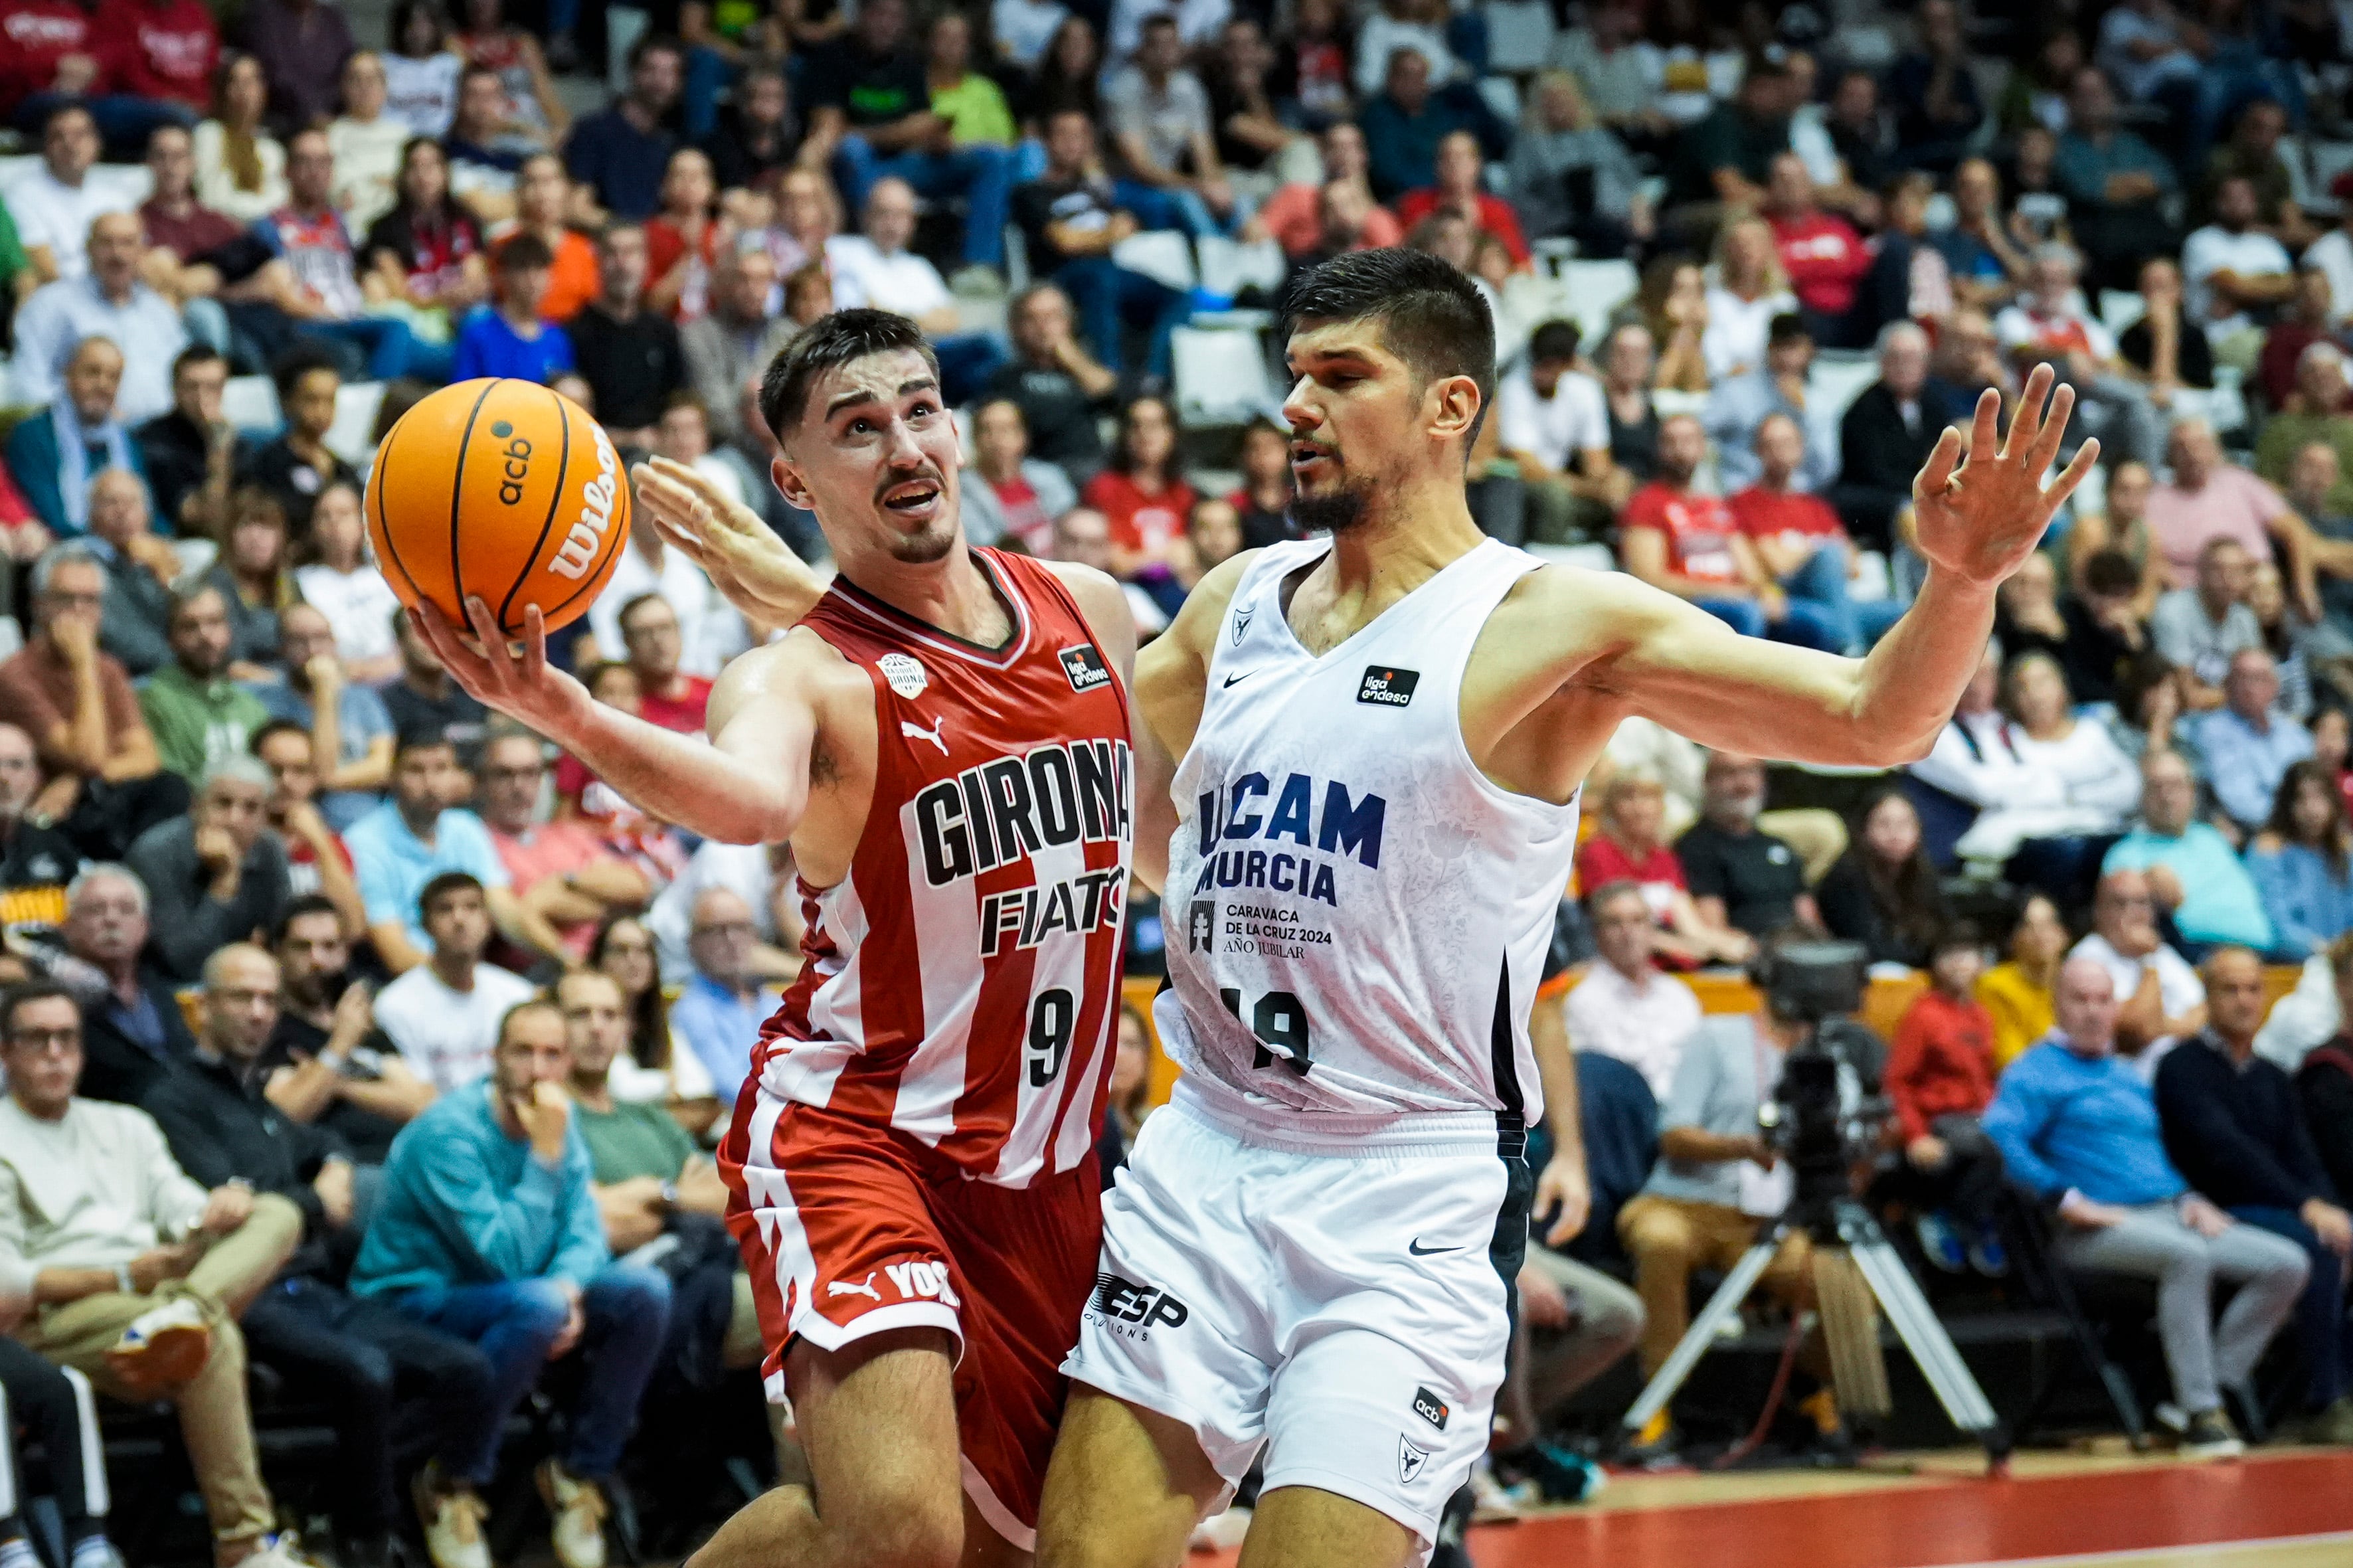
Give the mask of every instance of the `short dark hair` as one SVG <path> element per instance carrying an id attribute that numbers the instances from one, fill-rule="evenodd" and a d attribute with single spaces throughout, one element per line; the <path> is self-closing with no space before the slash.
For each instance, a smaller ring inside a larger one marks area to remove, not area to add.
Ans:
<path id="1" fill-rule="evenodd" d="M 1576 322 L 1564 320 L 1552 320 L 1540 324 L 1531 335 L 1527 353 L 1530 363 L 1561 363 L 1574 360 L 1581 344 L 1581 333 Z"/>
<path id="2" fill-rule="evenodd" d="M 629 50 L 627 60 L 628 68 L 633 72 L 648 55 L 659 50 L 670 53 L 684 61 L 688 50 L 681 38 L 668 33 L 650 32 L 641 37 Z"/>
<path id="3" fill-rule="evenodd" d="M 94 131 L 96 127 L 95 117 L 86 103 L 78 99 L 69 99 L 55 104 L 39 117 L 39 135 L 44 142 L 58 120 L 69 114 L 79 113 L 90 120 Z"/>
<path id="4" fill-rule="evenodd" d="M 170 595 L 165 625 L 167 628 L 175 626 L 184 613 L 199 599 L 208 594 L 222 596 L 225 612 L 227 607 L 226 596 L 218 584 L 206 579 L 195 579 L 185 582 Z"/>
<path id="5" fill-rule="evenodd" d="M 1984 933 L 1975 922 L 1967 919 L 1956 919 L 1946 923 L 1937 930 L 1930 941 L 1928 953 L 1931 963 L 1947 952 L 1957 950 L 1980 951 L 1985 944 Z"/>
<path id="6" fill-rule="evenodd" d="M 659 592 L 649 590 L 632 596 L 624 603 L 617 613 L 616 623 L 621 629 L 626 639 L 628 621 L 641 608 L 651 604 L 668 605 L 668 601 Z"/>
<path id="7" fill-rule="evenodd" d="M 2084 566 L 2084 587 L 2091 592 L 2104 596 L 2134 592 L 2141 582 L 2141 570 L 2124 551 L 2111 547 L 2095 551 L 2086 560 Z"/>
<path id="8" fill-rule="evenodd" d="M 263 745 L 269 740 L 280 734 L 290 733 L 301 736 L 308 743 L 311 739 L 311 732 L 308 726 L 290 719 L 272 719 L 255 730 L 249 737 L 248 750 L 253 755 L 259 756 Z"/>
<path id="9" fill-rule="evenodd" d="M 1598 919 L 1600 911 L 1610 901 L 1630 894 L 1647 901 L 1641 883 L 1632 878 L 1619 878 L 1601 883 L 1585 895 L 1584 907 L 1588 921 Z"/>
<path id="10" fill-rule="evenodd" d="M 803 331 L 769 365 L 760 383 L 759 406 L 762 418 L 781 444 L 786 438 L 788 426 L 797 426 L 803 417 L 811 385 L 824 374 L 871 354 L 904 351 L 917 352 L 936 378 L 939 362 L 921 329 L 908 318 L 884 310 L 860 308 L 833 311 Z"/>
<path id="11" fill-rule="evenodd" d="M 420 919 L 429 918 L 430 911 L 438 901 L 454 891 L 470 889 L 479 895 L 484 892 L 483 884 L 470 873 L 456 870 L 439 873 L 425 883 L 418 895 L 417 906 Z"/>
<path id="12" fill-rule="evenodd" d="M 46 979 L 36 979 L 9 986 L 0 992 L 0 1038 L 13 1040 L 15 1019 L 22 1006 L 37 1002 L 54 998 L 65 1000 L 74 1005 L 78 1020 L 81 1012 L 80 1003 L 65 986 Z"/>
<path id="13" fill-rule="evenodd" d="M 1465 446 L 1474 443 L 1494 394 L 1496 338 L 1491 310 L 1468 277 L 1438 257 L 1397 247 L 1354 252 L 1334 258 L 1298 276 L 1285 291 L 1282 309 L 1286 336 L 1297 331 L 1300 323 L 1316 321 L 1370 321 L 1378 324 L 1385 345 L 1407 363 L 1424 385 L 1442 376 L 1467 375 L 1477 384 L 1482 403 Z"/>
<path id="14" fill-rule="evenodd" d="M 311 893 L 300 896 L 291 900 L 270 929 L 269 941 L 273 949 L 282 945 L 288 938 L 292 925 L 296 921 L 322 914 L 336 919 L 340 929 L 341 916 L 334 904 L 322 894 Z"/>
<path id="15" fill-rule="evenodd" d="M 195 342 L 180 352 L 174 359 L 171 372 L 174 384 L 185 370 L 198 365 L 216 362 L 226 363 L 226 356 L 217 349 L 207 343 Z"/>
<path id="16" fill-rule="evenodd" d="M 271 362 L 270 373 L 273 384 L 281 400 L 290 397 L 301 378 L 321 370 L 335 374 L 340 386 L 342 373 L 337 360 L 321 345 L 299 343 Z"/>
<path id="17" fill-rule="evenodd" d="M 1803 317 L 1794 310 L 1776 313 L 1768 321 L 1768 345 L 1776 345 L 1802 339 L 1810 342 L 1813 335 Z"/>
<path id="18" fill-rule="evenodd" d="M 1171 13 L 1164 11 L 1146 16 L 1141 24 L 1140 32 L 1148 32 L 1162 28 L 1176 29 L 1179 25 L 1177 18 Z"/>
<path id="19" fill-rule="evenodd" d="M 553 252 L 544 240 L 535 234 L 524 230 L 512 236 L 499 249 L 496 255 L 496 270 L 502 275 L 528 269 L 552 268 L 554 259 Z"/>
<path id="20" fill-rule="evenodd" d="M 455 742 L 443 729 L 427 725 L 416 725 L 401 729 L 396 738 L 395 763 L 413 752 L 437 748 L 455 750 Z"/>

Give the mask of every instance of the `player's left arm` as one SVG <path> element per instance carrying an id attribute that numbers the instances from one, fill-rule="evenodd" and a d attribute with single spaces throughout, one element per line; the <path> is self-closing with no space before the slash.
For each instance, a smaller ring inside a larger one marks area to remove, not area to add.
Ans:
<path id="1" fill-rule="evenodd" d="M 749 507 L 718 489 L 697 469 L 656 457 L 631 468 L 640 525 L 652 525 L 662 540 L 699 565 L 725 599 L 764 637 L 793 626 L 812 611 L 829 587 L 831 574 L 803 562 Z"/>
<path id="2" fill-rule="evenodd" d="M 2045 365 L 2031 374 L 2006 441 L 1999 441 L 2000 396 L 1989 389 L 1978 403 L 1967 463 L 1959 431 L 1948 427 L 1914 484 L 1918 548 L 1929 564 L 1926 581 L 1909 612 L 1860 661 L 1741 636 L 1696 607 L 1618 574 L 1561 578 L 1550 592 L 1579 606 L 1552 637 L 1554 655 L 1567 665 L 1560 689 L 1600 703 L 1596 718 L 1642 714 L 1709 747 L 1804 763 L 1877 767 L 1898 765 L 1925 756 L 1977 666 L 1992 626 L 1996 588 L 2034 550 L 2051 517 L 2097 460 L 2097 442 L 2086 440 L 2072 463 L 2047 486 L 2042 481 L 2059 448 L 2074 395 Z"/>
<path id="3" fill-rule="evenodd" d="M 1544 1242 L 1556 1247 L 1566 1244 L 1584 1229 L 1590 1214 L 1591 1194 L 1581 1126 L 1581 1099 L 1561 997 L 1539 997 L 1532 1007 L 1529 1028 L 1531 1049 L 1544 1094 L 1546 1125 L 1552 1138 L 1552 1153 L 1537 1180 L 1531 1213 L 1539 1223 L 1550 1214 L 1553 1221 L 1543 1232 Z"/>

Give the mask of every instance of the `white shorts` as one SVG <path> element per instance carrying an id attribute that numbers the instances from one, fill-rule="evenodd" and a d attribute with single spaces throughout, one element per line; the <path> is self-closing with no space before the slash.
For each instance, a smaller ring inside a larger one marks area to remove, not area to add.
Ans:
<path id="1" fill-rule="evenodd" d="M 1152 1115 L 1105 1202 L 1103 1272 L 1064 1370 L 1076 1381 L 1190 1426 L 1230 1492 L 1265 1447 L 1264 1488 L 1309 1485 L 1359 1501 L 1415 1531 L 1428 1553 L 1445 1504 L 1484 1449 L 1510 1339 L 1511 1289 L 1525 1245 L 1531 1178 L 1515 1132 L 1500 1144 L 1355 1153 L 1271 1147 L 1180 1102 Z"/>

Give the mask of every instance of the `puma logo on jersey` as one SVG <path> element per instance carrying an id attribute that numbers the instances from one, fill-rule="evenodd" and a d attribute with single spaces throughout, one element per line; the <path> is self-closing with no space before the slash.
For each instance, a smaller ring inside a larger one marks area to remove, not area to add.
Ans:
<path id="1" fill-rule="evenodd" d="M 1094 740 L 1049 743 L 1020 756 L 999 757 L 924 787 L 910 803 L 927 885 L 936 888 L 1032 856 L 1043 846 L 1131 840 L 1133 834 L 1131 751 L 1124 741 Z"/>
<path id="2" fill-rule="evenodd" d="M 863 1296 L 871 1299 L 879 1304 L 882 1299 L 879 1291 L 873 1284 L 875 1275 L 871 1271 L 863 1283 L 832 1282 L 828 1287 L 828 1299 L 842 1296 Z"/>
<path id="3" fill-rule="evenodd" d="M 903 738 L 925 740 L 936 746 L 943 756 L 948 755 L 949 752 L 942 737 L 944 722 L 944 714 L 928 730 L 906 721 L 900 721 Z"/>

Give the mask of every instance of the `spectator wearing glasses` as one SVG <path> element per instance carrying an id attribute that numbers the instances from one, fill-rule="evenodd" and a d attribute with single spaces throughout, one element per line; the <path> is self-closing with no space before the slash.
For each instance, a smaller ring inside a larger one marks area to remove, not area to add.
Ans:
<path id="1" fill-rule="evenodd" d="M 763 1025 L 783 1000 L 780 990 L 762 984 L 752 962 L 759 933 L 750 905 L 733 889 L 719 887 L 704 889 L 692 907 L 688 948 L 695 971 L 669 1013 L 677 1038 L 701 1061 L 717 1095 L 725 1102 L 733 1102 L 750 1068 L 751 1052 Z"/>
<path id="2" fill-rule="evenodd" d="M 577 818 L 546 823 L 536 821 L 536 805 L 549 768 L 537 736 L 508 731 L 485 742 L 479 787 L 479 811 L 522 904 L 548 921 L 562 935 L 566 952 L 575 957 L 585 952 L 598 928 L 617 914 L 642 910 L 656 890 L 642 869 L 613 852 L 594 826 Z"/>
<path id="3" fill-rule="evenodd" d="M 33 1270 L 33 1291 L 47 1308 L 18 1330 L 17 1339 L 49 1361 L 76 1370 L 115 1398 L 172 1402 L 210 1526 L 216 1568 L 308 1568 L 290 1538 L 274 1533 L 275 1505 L 259 1473 L 247 1394 L 245 1342 L 236 1321 L 292 1252 L 303 1228 L 301 1210 L 284 1198 L 230 1183 L 207 1191 L 178 1167 L 153 1120 L 142 1110 L 94 1101 L 77 1093 L 83 1065 L 80 1008 L 62 987 L 36 983 L 0 994 L 0 1064 L 5 1068 L 9 1093 L 0 1110 L 0 1245 Z"/>
<path id="4" fill-rule="evenodd" d="M 490 1368 L 475 1347 L 422 1327 L 382 1302 L 350 1296 L 335 1283 L 334 1248 L 357 1229 L 353 1157 L 331 1131 L 280 1115 L 266 1096 L 265 1047 L 278 1018 L 280 979 L 277 963 L 264 949 L 240 941 L 217 947 L 204 967 L 204 1034 L 196 1055 L 152 1091 L 146 1103 L 183 1169 L 200 1183 L 241 1183 L 255 1194 L 278 1195 L 301 1211 L 301 1243 L 241 1321 L 254 1357 L 325 1394 L 337 1434 L 337 1481 L 332 1506 L 340 1542 L 338 1561 L 356 1568 L 386 1568 L 399 1560 L 391 1537 L 396 1517 L 395 1433 L 447 1460 L 460 1456 L 489 1415 Z M 489 1568 L 478 1532 L 466 1541 L 468 1520 L 445 1506 L 424 1510 L 422 1521 L 436 1568 Z"/>
<path id="5" fill-rule="evenodd" d="M 513 1005 L 499 1024 L 494 1069 L 487 1081 L 444 1097 L 419 1117 L 396 1146 L 352 1280 L 355 1294 L 383 1300 L 417 1321 L 476 1344 L 492 1366 L 491 1405 L 463 1458 L 427 1469 L 420 1491 L 476 1490 L 494 1479 L 507 1421 L 552 1361 L 579 1353 L 585 1373 L 570 1403 L 561 1450 L 537 1467 L 539 1490 L 554 1520 L 553 1542 L 561 1568 L 603 1568 L 606 1503 L 601 1488 L 617 1466 L 667 1330 L 671 1292 L 662 1274 L 613 1261 L 592 1187 L 592 1162 L 564 1086 L 574 1068 L 565 1021 L 554 1003 L 535 999 Z"/>
<path id="6" fill-rule="evenodd" d="M 97 646 L 106 581 L 98 562 L 61 547 L 45 555 L 33 571 L 34 630 L 26 647 L 0 666 L 0 720 L 14 723 L 34 738 L 49 779 L 30 811 L 57 824 L 85 855 L 97 858 L 119 858 L 146 828 L 185 812 L 189 800 L 185 781 L 161 770 L 160 758 L 122 666 Z"/>

